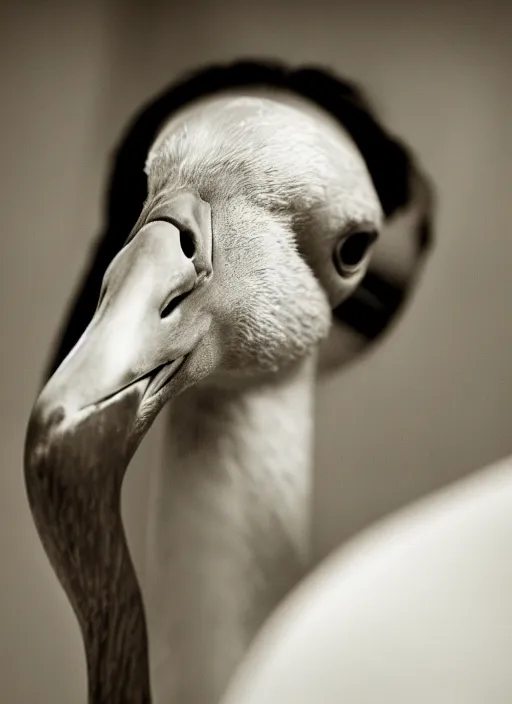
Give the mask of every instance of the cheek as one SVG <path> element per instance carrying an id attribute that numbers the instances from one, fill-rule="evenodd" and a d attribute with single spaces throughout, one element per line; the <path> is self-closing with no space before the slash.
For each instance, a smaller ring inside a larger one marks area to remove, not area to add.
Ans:
<path id="1" fill-rule="evenodd" d="M 321 285 L 296 249 L 294 237 L 287 227 L 260 209 L 245 206 L 241 209 L 223 209 L 223 219 L 216 215 L 214 232 L 219 233 L 217 243 L 217 256 L 214 261 L 216 283 L 211 302 L 214 318 L 218 324 L 220 345 L 222 349 L 222 368 L 225 373 L 252 373 L 275 371 L 311 353 L 328 333 L 331 320 L 331 308 Z"/>
<path id="2" fill-rule="evenodd" d="M 275 371 L 311 353 L 328 334 L 331 322 L 331 311 L 328 300 L 322 288 L 309 269 L 294 251 L 286 265 L 276 266 L 276 262 L 270 259 L 260 264 L 258 271 L 244 280 L 233 283 L 228 295 L 230 299 L 229 314 L 224 316 L 221 337 L 225 342 L 224 367 L 242 371 Z"/>

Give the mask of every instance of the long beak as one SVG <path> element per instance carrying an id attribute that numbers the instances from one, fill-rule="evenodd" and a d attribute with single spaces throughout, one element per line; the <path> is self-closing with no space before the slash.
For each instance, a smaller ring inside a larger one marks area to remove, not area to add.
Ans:
<path id="1" fill-rule="evenodd" d="M 48 415 L 60 408 L 66 415 L 86 412 L 131 386 L 137 386 L 145 399 L 155 396 L 173 376 L 207 329 L 207 321 L 199 313 L 198 306 L 189 306 L 187 315 L 181 309 L 187 305 L 186 299 L 206 281 L 211 270 L 211 264 L 198 273 L 194 262 L 184 250 L 180 230 L 169 222 L 155 221 L 144 226 L 118 254 L 111 264 L 105 276 L 98 306 L 94 317 L 75 347 L 57 370 L 44 389 L 34 410 Z"/>

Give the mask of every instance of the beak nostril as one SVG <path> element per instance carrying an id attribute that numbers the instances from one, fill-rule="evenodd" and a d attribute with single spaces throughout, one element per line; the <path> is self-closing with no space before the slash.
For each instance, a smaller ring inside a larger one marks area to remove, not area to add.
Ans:
<path id="1" fill-rule="evenodd" d="M 162 310 L 160 314 L 161 320 L 169 316 L 185 298 L 189 295 L 190 291 L 185 292 L 180 294 L 172 298 L 165 306 Z"/>
<path id="2" fill-rule="evenodd" d="M 196 243 L 194 235 L 191 230 L 184 228 L 182 224 L 172 217 L 161 215 L 163 216 L 158 215 L 155 219 L 150 219 L 146 224 L 157 222 L 166 222 L 172 225 L 178 229 L 180 236 L 180 245 L 184 254 L 188 259 L 192 259 L 196 252 Z"/>
<path id="3" fill-rule="evenodd" d="M 184 254 L 187 258 L 192 259 L 196 251 L 196 247 L 193 234 L 187 230 L 180 230 L 180 242 L 181 248 Z"/>

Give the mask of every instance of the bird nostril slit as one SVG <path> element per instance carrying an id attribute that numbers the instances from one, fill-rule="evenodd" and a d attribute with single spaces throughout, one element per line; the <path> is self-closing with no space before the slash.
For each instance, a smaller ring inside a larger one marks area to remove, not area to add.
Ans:
<path id="1" fill-rule="evenodd" d="M 184 230 L 180 232 L 180 242 L 181 248 L 183 252 L 187 258 L 192 259 L 196 251 L 196 247 L 193 234 L 190 231 Z"/>
<path id="2" fill-rule="evenodd" d="M 189 292 L 185 292 L 178 295 L 173 298 L 167 303 L 163 309 L 160 314 L 161 319 L 168 317 L 187 296 L 188 296 Z"/>

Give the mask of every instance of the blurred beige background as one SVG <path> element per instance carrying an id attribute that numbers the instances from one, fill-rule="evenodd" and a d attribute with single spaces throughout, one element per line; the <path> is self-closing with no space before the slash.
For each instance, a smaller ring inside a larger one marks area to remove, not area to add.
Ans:
<path id="1" fill-rule="evenodd" d="M 439 186 L 438 244 L 406 317 L 384 344 L 356 366 L 328 382 L 319 392 L 315 529 L 316 557 L 320 558 L 346 537 L 405 503 L 511 452 L 512 378 L 509 371 L 512 332 L 508 301 L 512 299 L 511 255 L 512 105 L 510 86 L 512 11 L 490 1 L 423 4 L 361 0 L 357 2 L 264 0 L 244 6 L 234 0 L 135 3 L 98 0 L 77 3 L 23 2 L 2 11 L 0 37 L 2 188 L 0 270 L 1 347 L 0 511 L 0 698 L 12 704 L 85 702 L 85 666 L 77 624 L 39 543 L 26 502 L 22 471 L 22 448 L 26 422 L 51 345 L 99 224 L 109 154 L 133 109 L 185 69 L 210 61 L 256 54 L 325 64 L 365 85 L 388 124 L 413 145 Z M 140 565 L 146 471 L 158 453 L 159 425 L 147 437 L 132 467 L 126 494 L 126 514 L 136 559 Z"/>

